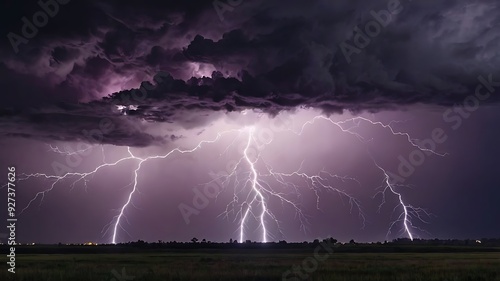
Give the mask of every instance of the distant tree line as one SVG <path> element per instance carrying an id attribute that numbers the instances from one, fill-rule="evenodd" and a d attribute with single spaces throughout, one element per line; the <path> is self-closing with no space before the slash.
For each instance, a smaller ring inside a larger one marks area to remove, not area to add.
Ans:
<path id="1" fill-rule="evenodd" d="M 268 242 L 264 243 L 250 240 L 240 243 L 236 240 L 231 239 L 227 242 L 214 242 L 204 239 L 200 240 L 194 236 L 189 242 L 181 242 L 173 241 L 165 242 L 161 240 L 157 242 L 150 243 L 140 240 L 133 242 L 122 243 L 117 245 L 146 247 L 173 248 L 219 248 L 223 249 L 230 248 L 301 248 L 314 247 L 322 242 L 326 242 L 342 247 L 357 247 L 380 246 L 418 245 L 425 246 L 466 246 L 489 247 L 500 247 L 500 239 L 483 239 L 477 240 L 467 239 L 463 240 L 455 239 L 416 239 L 412 240 L 405 238 L 399 238 L 392 241 L 364 243 L 356 242 L 353 238 L 347 243 L 342 243 L 333 238 L 319 239 L 314 239 L 313 241 L 295 242 L 288 242 L 284 239 L 277 242 Z"/>
<path id="2" fill-rule="evenodd" d="M 41 244 L 31 245 L 21 245 L 16 248 L 16 252 L 21 254 L 34 253 L 42 253 L 46 254 L 59 253 L 129 253 L 155 251 L 174 251 L 216 249 L 272 249 L 313 251 L 320 243 L 326 243 L 334 246 L 335 252 L 350 252 L 354 253 L 371 252 L 500 252 L 500 239 L 481 239 L 477 240 L 469 239 L 462 240 L 456 239 L 416 239 L 412 240 L 404 238 L 396 239 L 392 241 L 365 243 L 356 242 L 353 238 L 347 243 L 338 242 L 335 238 L 315 239 L 313 241 L 295 242 L 288 242 L 285 240 L 264 243 L 248 240 L 241 244 L 236 240 L 231 239 L 227 242 L 214 242 L 204 239 L 193 238 L 189 242 L 165 241 L 159 240 L 156 242 L 148 242 L 141 240 L 133 242 L 114 244 L 67 244 L 45 245 Z M 5 245 L 0 247 L 8 247 Z"/>

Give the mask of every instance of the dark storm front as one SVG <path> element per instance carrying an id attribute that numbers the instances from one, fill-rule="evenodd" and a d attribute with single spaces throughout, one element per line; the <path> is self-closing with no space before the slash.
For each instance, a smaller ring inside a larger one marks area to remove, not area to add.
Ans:
<path id="1" fill-rule="evenodd" d="M 15 187 L 16 177 L 16 172 L 15 167 L 8 167 L 8 171 L 7 180 L 8 180 L 7 187 L 7 211 L 8 215 L 7 224 L 7 228 L 9 232 L 7 245 L 11 246 L 8 251 L 10 252 L 7 256 L 8 260 L 7 264 L 9 265 L 8 271 L 11 273 L 15 273 L 15 266 L 16 256 L 15 252 L 16 238 L 16 222 L 17 222 L 15 210 L 15 199 L 16 191 Z"/>

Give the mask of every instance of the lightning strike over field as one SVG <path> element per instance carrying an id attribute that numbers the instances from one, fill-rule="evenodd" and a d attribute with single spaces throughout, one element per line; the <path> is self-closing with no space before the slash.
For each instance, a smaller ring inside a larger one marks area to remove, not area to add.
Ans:
<path id="1" fill-rule="evenodd" d="M 145 158 L 136 157 L 133 154 L 130 147 L 127 148 L 128 156 L 120 159 L 112 163 L 105 163 L 98 166 L 92 171 L 83 173 L 73 172 L 66 173 L 60 176 L 56 175 L 48 175 L 43 173 L 25 174 L 21 174 L 20 181 L 26 180 L 37 177 L 54 180 L 49 188 L 37 193 L 22 210 L 20 214 L 27 210 L 31 205 L 35 201 L 40 197 L 40 204 L 42 204 L 45 195 L 54 189 L 55 185 L 61 181 L 72 177 L 76 177 L 76 179 L 71 185 L 72 188 L 80 181 L 84 180 L 86 183 L 86 178 L 96 173 L 106 167 L 112 167 L 129 160 L 134 160 L 139 161 L 137 167 L 134 171 L 133 190 L 129 193 L 128 198 L 124 205 L 121 207 L 120 212 L 116 217 L 113 229 L 112 244 L 116 243 L 117 230 L 120 225 L 121 220 L 124 216 L 124 212 L 131 202 L 133 196 L 136 192 L 138 188 L 138 179 L 140 170 L 144 162 L 156 159 L 164 159 L 176 152 L 182 154 L 194 152 L 202 147 L 203 144 L 208 144 L 216 142 L 225 134 L 230 132 L 234 132 L 234 130 L 219 132 L 214 140 L 204 140 L 198 143 L 194 148 L 187 150 L 183 150 L 178 147 L 163 155 L 150 156 Z M 59 150 L 57 147 L 51 147 L 53 151 L 58 153 L 67 154 L 67 152 Z"/>
<path id="2" fill-rule="evenodd" d="M 388 172 L 378 164 L 369 151 L 368 153 L 373 161 L 375 166 L 384 174 L 384 181 L 383 190 L 377 193 L 382 195 L 382 202 L 379 206 L 379 210 L 386 203 L 385 198 L 385 194 L 389 191 L 397 197 L 399 204 L 394 208 L 394 212 L 399 206 L 402 210 L 397 219 L 391 223 L 388 232 L 386 236 L 388 237 L 392 229 L 398 222 L 402 222 L 404 227 L 403 230 L 409 238 L 413 241 L 414 235 L 411 230 L 414 228 L 424 232 L 426 231 L 413 225 L 411 219 L 413 217 L 424 223 L 428 223 L 423 217 L 425 214 L 428 218 L 431 214 L 424 209 L 407 204 L 403 199 L 403 195 L 395 189 L 398 187 L 408 187 L 404 185 L 398 185 L 390 182 L 390 176 Z M 406 138 L 409 144 L 418 150 L 428 152 L 434 155 L 443 157 L 449 155 L 446 153 L 439 153 L 431 149 L 426 148 L 419 145 L 417 140 L 413 139 L 408 133 L 396 131 L 390 124 L 396 121 L 393 121 L 389 124 L 385 124 L 362 117 L 355 117 L 336 122 L 331 119 L 321 115 L 319 115 L 303 124 L 300 131 L 295 133 L 301 136 L 306 125 L 312 125 L 317 119 L 325 120 L 338 127 L 342 132 L 351 134 L 355 136 L 362 142 L 366 142 L 366 139 L 356 132 L 351 130 L 358 127 L 361 121 L 365 121 L 372 125 L 381 127 L 389 130 L 392 135 L 397 136 L 402 136 Z M 353 123 L 353 126 L 346 128 L 342 126 L 349 123 Z"/>
<path id="3" fill-rule="evenodd" d="M 313 191 L 316 197 L 317 207 L 319 211 L 320 190 L 334 192 L 348 199 L 351 206 L 351 213 L 355 207 L 364 225 L 365 217 L 359 201 L 347 192 L 328 183 L 330 180 L 351 181 L 357 182 L 356 179 L 332 174 L 323 170 L 313 175 L 308 174 L 302 170 L 302 163 L 298 170 L 288 173 L 278 172 L 262 158 L 259 149 L 252 149 L 252 144 L 262 150 L 266 149 L 262 146 L 256 145 L 255 128 L 251 127 L 246 129 L 248 137 L 241 157 L 234 167 L 229 173 L 220 175 L 215 179 L 207 184 L 217 181 L 221 181 L 223 187 L 229 186 L 233 181 L 234 191 L 233 200 L 227 205 L 226 209 L 222 215 L 227 218 L 232 214 L 235 214 L 235 219 L 240 216 L 239 236 L 241 242 L 245 241 L 246 231 L 248 231 L 249 217 L 258 222 L 261 230 L 262 243 L 276 237 L 269 235 L 266 224 L 266 219 L 271 220 L 276 226 L 282 237 L 287 237 L 282 231 L 280 222 L 267 205 L 270 198 L 275 198 L 283 204 L 287 204 L 293 208 L 300 223 L 300 229 L 306 233 L 307 218 L 300 206 L 300 202 L 292 198 L 300 196 L 303 188 L 308 188 Z M 302 180 L 301 184 L 294 183 L 293 180 Z M 258 207 L 260 211 L 254 212 Z M 249 168 L 244 168 L 245 163 Z M 260 163 L 261 168 L 256 167 Z M 244 179 L 240 178 L 242 174 Z"/>
<path id="4" fill-rule="evenodd" d="M 226 208 L 222 215 L 227 218 L 234 215 L 234 221 L 238 220 L 240 242 L 245 241 L 249 227 L 250 219 L 257 221 L 262 243 L 272 240 L 277 237 L 269 232 L 268 223 L 272 222 L 281 236 L 286 237 L 280 222 L 269 207 L 269 200 L 273 198 L 293 208 L 300 223 L 300 230 L 305 232 L 308 220 L 301 207 L 300 197 L 306 187 L 316 195 L 316 209 L 320 210 L 321 191 L 333 192 L 348 200 L 351 212 L 357 212 L 364 229 L 366 221 L 366 217 L 361 206 L 361 202 L 349 192 L 340 186 L 347 181 L 362 185 L 356 178 L 337 175 L 322 169 L 316 173 L 310 174 L 304 171 L 302 162 L 297 170 L 286 172 L 278 172 L 276 168 L 264 160 L 261 153 L 273 140 L 258 146 L 255 134 L 256 127 L 252 126 L 238 129 L 219 132 L 214 139 L 201 141 L 194 148 L 185 150 L 176 148 L 163 155 L 156 155 L 145 157 L 138 157 L 132 152 L 132 148 L 127 147 L 127 155 L 113 162 L 107 163 L 104 157 L 104 147 L 102 147 L 103 159 L 103 164 L 99 165 L 89 172 L 69 172 L 62 175 L 51 175 L 43 173 L 22 174 L 19 180 L 27 180 L 31 178 L 44 178 L 52 181 L 50 187 L 37 193 L 20 212 L 25 212 L 38 198 L 41 205 L 46 194 L 53 190 L 57 184 L 67 179 L 75 179 L 70 185 L 72 189 L 78 182 L 83 181 L 86 187 L 89 177 L 106 168 L 111 168 L 128 161 L 136 161 L 136 165 L 133 174 L 133 181 L 129 184 L 132 188 L 119 212 L 107 226 L 108 230 L 104 231 L 104 235 L 112 228 L 112 244 L 117 243 L 119 230 L 126 231 L 122 225 L 122 221 L 127 218 L 125 214 L 140 186 L 140 175 L 147 162 L 159 159 L 165 159 L 175 153 L 183 154 L 196 152 L 205 144 L 212 144 L 218 142 L 226 133 L 239 133 L 221 155 L 227 153 L 242 133 L 246 135 L 244 148 L 238 152 L 242 155 L 233 167 L 228 173 L 220 174 L 212 182 L 219 181 L 224 188 L 232 187 L 234 191 L 233 200 L 227 204 Z M 362 117 L 356 117 L 339 121 L 335 121 L 328 117 L 319 115 L 302 124 L 299 131 L 287 128 L 286 132 L 291 132 L 299 137 L 303 135 L 306 126 L 312 125 L 318 120 L 324 120 L 339 128 L 341 132 L 351 134 L 363 143 L 369 141 L 355 130 L 363 122 L 388 130 L 394 137 L 405 137 L 409 144 L 414 148 L 440 156 L 446 155 L 421 146 L 408 133 L 398 132 L 391 126 Z M 430 216 L 425 210 L 411 205 L 405 202 L 401 193 L 397 191 L 398 185 L 392 184 L 388 172 L 378 164 L 368 151 L 375 165 L 382 173 L 384 177 L 383 190 L 376 194 L 382 194 L 382 202 L 379 207 L 386 203 L 385 196 L 388 192 L 396 196 L 399 202 L 394 209 L 401 208 L 401 212 L 397 219 L 391 223 L 387 236 L 398 223 L 403 223 L 403 231 L 410 239 L 414 239 L 413 228 L 420 229 L 412 224 L 411 218 L 416 218 L 425 223 L 423 215 Z M 51 145 L 49 150 L 64 155 L 72 155 L 79 152 L 70 152 Z"/>
<path id="5" fill-rule="evenodd" d="M 248 206 L 248 208 L 242 220 L 242 225 L 240 226 L 241 232 L 240 241 L 243 241 L 243 231 L 244 223 L 249 212 L 252 204 L 257 197 L 260 204 L 262 209 L 260 216 L 260 222 L 262 229 L 262 241 L 267 243 L 267 232 L 265 224 L 265 220 L 264 216 L 268 211 L 266 205 L 265 199 L 258 187 L 262 187 L 258 182 L 258 173 L 255 167 L 255 162 L 251 160 L 249 154 L 248 156 L 248 151 L 250 147 L 253 135 L 255 129 L 252 126 L 249 131 L 248 143 L 244 151 L 244 156 L 247 162 L 251 169 L 251 184 L 252 190 L 257 194 L 252 201 Z"/>

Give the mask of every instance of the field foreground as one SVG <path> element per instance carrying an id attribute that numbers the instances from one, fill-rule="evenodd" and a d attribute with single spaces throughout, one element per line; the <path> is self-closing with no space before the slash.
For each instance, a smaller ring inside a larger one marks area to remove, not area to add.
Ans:
<path id="1" fill-rule="evenodd" d="M 264 280 L 340 280 L 409 281 L 413 280 L 426 281 L 442 280 L 453 281 L 491 281 L 500 280 L 500 252 L 482 253 L 331 253 L 324 261 L 316 261 L 317 267 L 313 261 L 314 255 L 312 251 L 271 250 L 255 249 L 233 249 L 231 250 L 198 250 L 179 252 L 117 253 L 82 254 L 24 254 L 17 257 L 15 274 L 10 273 L 5 269 L 0 275 L 0 280 L 45 281 L 88 281 L 106 281 L 207 280 L 237 281 Z M 300 267 L 299 275 L 290 274 L 283 278 L 283 273 L 295 267 Z"/>

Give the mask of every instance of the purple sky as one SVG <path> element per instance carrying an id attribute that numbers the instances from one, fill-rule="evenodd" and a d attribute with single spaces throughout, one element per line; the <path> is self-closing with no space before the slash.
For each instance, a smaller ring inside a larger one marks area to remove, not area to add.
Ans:
<path id="1" fill-rule="evenodd" d="M 72 1 L 65 4 L 47 0 L 53 15 L 31 35 L 21 17 L 30 20 L 42 7 L 35 1 L 4 1 L 1 30 L 5 37 L 0 43 L 0 85 L 3 93 L 0 108 L 0 167 L 16 166 L 19 180 L 17 194 L 18 212 L 30 205 L 19 217 L 18 240 L 22 242 L 65 243 L 91 241 L 103 243 L 139 240 L 187 241 L 194 237 L 215 241 L 240 240 L 243 219 L 243 238 L 260 241 L 301 241 L 332 236 L 340 240 L 379 241 L 401 237 L 440 238 L 466 238 L 499 237 L 499 172 L 498 89 L 500 78 L 498 10 L 500 6 L 496 1 L 435 1 L 431 4 L 402 1 L 290 1 L 285 5 L 279 1 L 233 1 L 233 7 L 223 1 L 193 1 L 183 4 L 172 1 Z M 354 26 L 365 28 L 390 7 L 395 9 L 386 24 L 363 48 L 356 44 L 359 35 Z M 214 174 L 219 174 L 218 196 L 194 203 Z M 63 177 L 43 197 L 38 193 L 51 188 L 57 176 Z M 357 51 L 345 56 L 346 43 Z M 148 158 L 164 155 L 179 148 L 163 160 Z M 186 206 L 194 213 L 186 217 Z M 87 174 L 102 165 L 95 174 Z"/>

